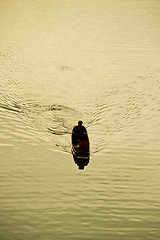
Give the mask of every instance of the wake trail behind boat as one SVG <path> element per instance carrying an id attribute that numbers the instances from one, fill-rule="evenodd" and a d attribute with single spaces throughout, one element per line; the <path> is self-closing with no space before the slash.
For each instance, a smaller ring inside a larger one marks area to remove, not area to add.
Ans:
<path id="1" fill-rule="evenodd" d="M 48 128 L 48 131 L 53 134 L 56 135 L 62 135 L 71 134 L 71 132 L 63 131 L 56 131 L 50 128 Z"/>

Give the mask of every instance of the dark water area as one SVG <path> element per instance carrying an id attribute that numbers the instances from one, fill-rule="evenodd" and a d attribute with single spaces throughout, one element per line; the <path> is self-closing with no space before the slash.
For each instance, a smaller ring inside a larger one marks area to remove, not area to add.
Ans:
<path id="1" fill-rule="evenodd" d="M 37 0 L 33 1 L 0 1 L 0 137 L 0 239 L 4 240 L 33 239 L 57 239 L 126 240 L 159 240 L 160 232 L 160 203 L 159 199 L 160 191 L 160 134 L 160 103 L 159 99 L 160 89 L 160 44 L 160 34 L 159 30 L 160 16 L 160 5 L 159 0 L 133 1 L 128 0 L 98 1 L 50 1 Z M 71 135 L 72 129 L 81 118 L 89 134 L 91 155 L 89 163 L 83 170 L 79 170 L 71 153 Z"/>

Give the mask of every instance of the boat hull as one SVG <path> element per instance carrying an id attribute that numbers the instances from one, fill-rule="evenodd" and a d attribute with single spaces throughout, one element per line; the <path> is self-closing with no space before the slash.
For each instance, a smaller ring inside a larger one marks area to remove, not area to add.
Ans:
<path id="1" fill-rule="evenodd" d="M 90 146 L 89 139 L 87 135 L 85 137 L 85 144 L 87 144 L 87 148 L 85 147 L 86 148 L 81 148 L 81 143 L 83 142 L 80 138 L 76 137 L 73 134 L 72 136 L 72 149 L 71 151 L 75 162 L 79 167 L 79 169 L 84 169 L 84 166 L 87 166 L 89 162 L 90 156 Z"/>
<path id="2" fill-rule="evenodd" d="M 79 152 L 76 150 L 74 146 L 72 146 L 72 151 L 73 157 L 74 157 L 78 159 L 89 159 L 90 155 L 89 151 L 85 152 Z"/>

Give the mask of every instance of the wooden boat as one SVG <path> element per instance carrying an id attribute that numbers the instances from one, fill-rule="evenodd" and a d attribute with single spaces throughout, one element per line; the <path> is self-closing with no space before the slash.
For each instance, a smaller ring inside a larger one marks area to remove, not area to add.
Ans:
<path id="1" fill-rule="evenodd" d="M 90 151 L 90 146 L 89 139 L 87 134 L 79 135 L 81 136 L 74 134 L 72 134 L 72 152 L 74 160 L 81 160 L 79 161 L 87 160 L 89 163 Z"/>

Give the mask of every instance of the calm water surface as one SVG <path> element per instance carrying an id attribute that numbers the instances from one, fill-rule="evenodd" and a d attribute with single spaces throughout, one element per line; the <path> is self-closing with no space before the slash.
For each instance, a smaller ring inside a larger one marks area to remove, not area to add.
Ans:
<path id="1" fill-rule="evenodd" d="M 0 141 L 0 239 L 5 240 L 60 239 L 121 240 L 160 240 L 160 234 L 160 135 L 160 97 L 160 0 L 121 0 L 65 1 L 37 0 L 33 1 L 15 0 L 1 1 L 0 7 Z M 89 165 L 82 171 L 75 164 L 71 155 L 70 136 L 72 128 L 79 119 L 83 120 L 89 134 L 91 145 L 91 157 Z M 47 128 L 53 129 L 52 134 Z"/>

